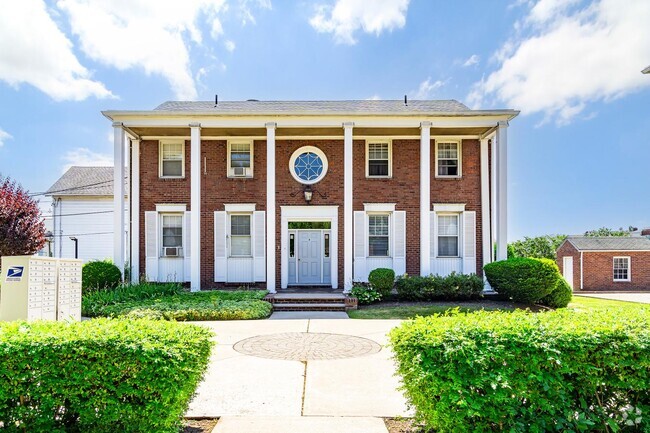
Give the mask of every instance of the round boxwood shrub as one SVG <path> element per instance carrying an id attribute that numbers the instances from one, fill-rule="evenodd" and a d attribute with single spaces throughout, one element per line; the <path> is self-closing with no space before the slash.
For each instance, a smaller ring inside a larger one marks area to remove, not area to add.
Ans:
<path id="1" fill-rule="evenodd" d="M 506 296 L 514 301 L 523 303 L 532 304 L 542 299 L 553 291 L 561 277 L 557 266 L 552 260 L 536 258 L 513 258 L 507 260 L 494 262 L 486 265 L 484 268 L 486 276 L 492 288 L 500 294 Z"/>
<path id="2" fill-rule="evenodd" d="M 90 261 L 83 266 L 82 271 L 82 289 L 85 291 L 112 289 L 118 286 L 121 282 L 121 273 L 118 267 L 109 261 Z"/>
<path id="3" fill-rule="evenodd" d="M 548 306 L 552 308 L 564 308 L 568 305 L 572 298 L 572 289 L 564 278 L 559 278 L 558 282 L 554 290 L 548 295 L 541 299 L 540 304 Z"/>
<path id="4" fill-rule="evenodd" d="M 389 296 L 392 290 L 395 280 L 395 274 L 394 270 L 386 268 L 378 268 L 371 271 L 369 275 L 368 280 L 371 286 L 384 297 Z"/>

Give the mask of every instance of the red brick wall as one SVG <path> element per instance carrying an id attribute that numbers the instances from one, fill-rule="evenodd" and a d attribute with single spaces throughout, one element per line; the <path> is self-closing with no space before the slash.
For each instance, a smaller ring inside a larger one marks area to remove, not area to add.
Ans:
<path id="1" fill-rule="evenodd" d="M 580 290 L 580 253 L 570 242 L 566 241 L 557 249 L 557 255 L 556 262 L 560 270 L 560 272 L 563 276 L 564 272 L 563 257 L 569 256 L 573 257 L 573 290 Z"/>
<path id="2" fill-rule="evenodd" d="M 620 252 L 583 252 L 583 290 L 650 290 L 650 252 L 640 252 L 622 251 Z M 630 271 L 631 281 L 627 282 L 613 282 L 613 257 L 616 256 L 630 257 Z"/>
<path id="3" fill-rule="evenodd" d="M 434 140 L 432 140 L 431 159 L 431 202 L 436 204 L 453 203 L 466 203 L 466 211 L 476 211 L 476 245 L 477 261 L 476 265 L 477 273 L 481 275 L 483 263 L 482 234 L 483 229 L 481 209 L 481 186 L 480 163 L 480 141 L 475 139 L 463 139 L 462 146 L 461 178 L 436 178 L 436 173 Z"/>
<path id="4" fill-rule="evenodd" d="M 420 227 L 419 202 L 420 198 L 419 175 L 420 167 L 419 156 L 419 147 L 420 143 L 418 139 L 402 140 L 392 140 L 392 178 L 387 179 L 375 178 L 366 178 L 365 140 L 354 140 L 353 147 L 353 211 L 364 211 L 364 203 L 396 203 L 396 210 L 406 211 L 406 232 L 407 240 L 406 263 L 406 273 L 418 276 L 420 267 L 419 258 L 420 236 Z"/>

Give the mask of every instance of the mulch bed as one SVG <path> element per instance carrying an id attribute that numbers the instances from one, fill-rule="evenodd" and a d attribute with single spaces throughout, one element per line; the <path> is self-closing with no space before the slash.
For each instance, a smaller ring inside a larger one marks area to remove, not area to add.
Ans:
<path id="1" fill-rule="evenodd" d="M 218 420 L 219 419 L 186 419 L 183 424 L 184 425 L 183 429 L 180 433 L 211 433 L 216 425 Z"/>
<path id="2" fill-rule="evenodd" d="M 414 424 L 413 420 L 409 418 L 385 418 L 384 421 L 387 429 L 389 433 L 434 433 L 431 431 L 425 431 L 421 426 Z"/>

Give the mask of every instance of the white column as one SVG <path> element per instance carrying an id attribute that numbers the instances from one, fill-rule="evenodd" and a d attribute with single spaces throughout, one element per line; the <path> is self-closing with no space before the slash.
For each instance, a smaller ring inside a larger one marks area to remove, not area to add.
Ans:
<path id="1" fill-rule="evenodd" d="M 354 123 L 350 122 L 343 123 L 344 131 L 344 255 L 344 292 L 348 292 L 352 289 L 353 269 L 353 129 Z"/>
<path id="2" fill-rule="evenodd" d="M 119 268 L 123 276 L 124 268 L 125 238 L 125 233 L 124 229 L 125 223 L 125 189 L 124 185 L 125 169 L 125 135 L 122 123 L 116 122 L 113 123 L 114 131 L 114 192 L 114 215 L 113 262 Z"/>
<path id="3" fill-rule="evenodd" d="M 266 176 L 267 180 L 266 203 L 266 235 L 267 239 L 266 262 L 266 284 L 267 290 L 271 293 L 276 293 L 276 188 L 275 169 L 276 165 L 275 158 L 275 137 L 276 123 L 271 122 L 266 124 L 267 134 L 266 148 L 267 146 L 267 159 Z"/>
<path id="4" fill-rule="evenodd" d="M 496 217 L 497 251 L 496 260 L 507 260 L 507 122 L 499 121 L 497 131 L 497 147 L 496 192 L 496 204 L 497 212 Z"/>
<path id="5" fill-rule="evenodd" d="M 131 149 L 131 191 L 130 195 L 131 221 L 131 282 L 136 285 L 139 281 L 140 271 L 139 267 L 140 237 L 140 176 L 140 139 L 133 139 Z"/>
<path id="6" fill-rule="evenodd" d="M 489 139 L 485 138 L 480 140 L 480 161 L 481 167 L 480 171 L 481 177 L 481 215 L 482 237 L 482 246 L 483 266 L 491 262 L 492 254 L 490 208 L 489 165 Z M 483 273 L 486 291 L 492 291 Z"/>
<path id="7" fill-rule="evenodd" d="M 425 276 L 430 274 L 430 214 L 431 202 L 430 183 L 431 169 L 430 165 L 431 149 L 430 134 L 431 122 L 421 122 L 420 129 L 421 129 L 420 146 L 420 275 Z"/>
<path id="8" fill-rule="evenodd" d="M 200 235 L 201 231 L 201 135 L 201 128 L 199 123 L 193 123 L 189 125 L 191 130 L 191 153 L 190 163 L 191 173 L 190 177 L 191 181 L 191 201 L 190 205 L 191 215 L 191 231 L 190 235 L 191 239 L 190 266 L 190 287 L 193 292 L 201 290 L 201 239 Z"/>

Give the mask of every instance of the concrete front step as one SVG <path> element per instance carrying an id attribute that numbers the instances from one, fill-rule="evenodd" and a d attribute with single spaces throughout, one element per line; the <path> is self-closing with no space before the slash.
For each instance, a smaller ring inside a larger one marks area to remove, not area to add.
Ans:
<path id="1" fill-rule="evenodd" d="M 357 433 L 389 433 L 382 418 L 364 417 L 307 417 L 289 416 L 285 417 L 279 416 L 275 417 L 269 416 L 250 417 L 242 416 L 222 416 L 212 433 L 256 433 L 260 432 L 271 433 L 283 433 L 287 432 L 298 433 L 329 433 L 334 432 Z"/>
<path id="2" fill-rule="evenodd" d="M 311 303 L 300 302 L 296 303 L 274 303 L 273 305 L 274 311 L 342 311 L 346 311 L 346 304 L 341 302 L 335 303 L 319 303 L 313 302 Z"/>

